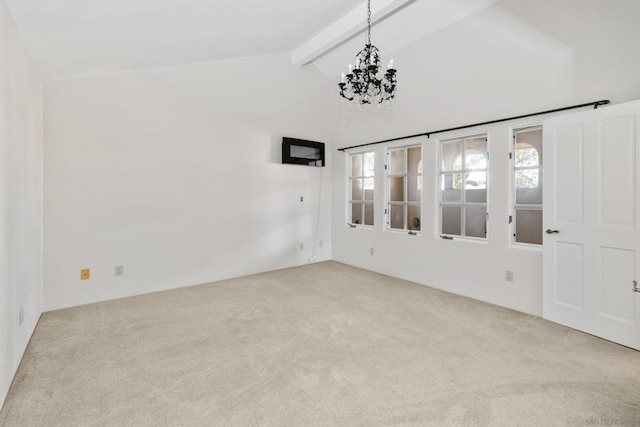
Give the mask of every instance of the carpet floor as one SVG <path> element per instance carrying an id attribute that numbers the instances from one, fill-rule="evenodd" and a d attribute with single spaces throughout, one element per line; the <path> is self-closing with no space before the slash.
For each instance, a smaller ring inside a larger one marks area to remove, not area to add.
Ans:
<path id="1" fill-rule="evenodd" d="M 640 426 L 640 352 L 524 314 L 334 262 L 325 262 L 268 273 L 44 313 L 30 342 L 0 415 L 1 426 L 298 426 L 481 425 L 527 426 L 597 425 Z"/>

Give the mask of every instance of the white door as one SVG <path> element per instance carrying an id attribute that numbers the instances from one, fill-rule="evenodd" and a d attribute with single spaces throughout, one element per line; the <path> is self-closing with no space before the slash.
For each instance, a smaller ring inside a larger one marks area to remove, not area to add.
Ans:
<path id="1" fill-rule="evenodd" d="M 640 251 L 639 213 L 640 177 L 637 168 L 640 163 L 640 143 L 638 132 L 640 121 L 640 101 L 628 103 L 561 117 L 543 122 L 544 186 L 543 294 L 543 318 L 640 350 L 640 291 L 635 284 Z"/>

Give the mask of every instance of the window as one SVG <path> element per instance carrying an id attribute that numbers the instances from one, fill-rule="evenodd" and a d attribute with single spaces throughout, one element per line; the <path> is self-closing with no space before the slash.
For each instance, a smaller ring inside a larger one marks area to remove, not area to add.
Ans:
<path id="1" fill-rule="evenodd" d="M 487 135 L 441 141 L 440 148 L 440 196 L 439 200 L 440 232 L 443 236 L 452 236 L 479 239 L 486 239 L 487 231 L 487 178 L 488 166 Z"/>
<path id="2" fill-rule="evenodd" d="M 389 149 L 387 155 L 387 184 L 388 188 L 387 197 L 387 229 L 421 231 L 422 168 L 422 149 L 421 145 L 414 146 Z"/>
<path id="3" fill-rule="evenodd" d="M 349 217 L 348 222 L 353 224 L 373 226 L 374 222 L 374 180 L 375 152 L 365 152 L 367 153 L 350 154 L 350 163 L 349 186 L 350 190 L 349 205 Z"/>
<path id="4" fill-rule="evenodd" d="M 513 189 L 514 211 L 510 218 L 512 225 L 513 242 L 538 245 L 542 244 L 542 224 L 543 220 L 542 197 L 542 127 L 537 127 L 514 130 L 514 144 L 512 153 L 513 161 Z"/>

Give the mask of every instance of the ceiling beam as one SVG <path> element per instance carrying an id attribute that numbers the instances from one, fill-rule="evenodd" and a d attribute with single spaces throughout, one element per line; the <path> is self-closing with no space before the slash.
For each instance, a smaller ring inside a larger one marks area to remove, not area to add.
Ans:
<path id="1" fill-rule="evenodd" d="M 292 61 L 294 65 L 302 66 L 321 56 L 335 47 L 339 45 L 367 27 L 367 3 L 365 2 L 316 35 L 307 42 L 292 51 Z M 416 0 L 372 0 L 371 9 L 371 15 L 372 24 L 376 21 L 393 13 L 408 3 Z"/>

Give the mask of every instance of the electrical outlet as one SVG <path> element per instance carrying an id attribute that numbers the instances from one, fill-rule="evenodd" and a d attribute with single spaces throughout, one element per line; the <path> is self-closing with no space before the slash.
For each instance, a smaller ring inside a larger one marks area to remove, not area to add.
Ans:
<path id="1" fill-rule="evenodd" d="M 506 272 L 505 270 L 505 280 L 508 282 L 513 282 L 514 280 L 514 275 L 513 271 L 511 271 L 507 270 Z"/>
<path id="2" fill-rule="evenodd" d="M 81 273 L 80 276 L 81 280 L 86 280 L 90 279 L 90 269 L 88 268 L 84 268 L 86 269 L 81 269 Z"/>
<path id="3" fill-rule="evenodd" d="M 300 201 L 301 203 L 304 202 L 304 197 L 302 196 L 300 196 Z"/>
<path id="4" fill-rule="evenodd" d="M 370 247 L 370 251 L 369 251 L 371 256 L 374 256 L 374 248 L 372 247 Z"/>
<path id="5" fill-rule="evenodd" d="M 118 276 L 123 276 L 124 274 L 124 266 L 122 265 L 119 265 L 115 266 L 115 275 Z"/>

